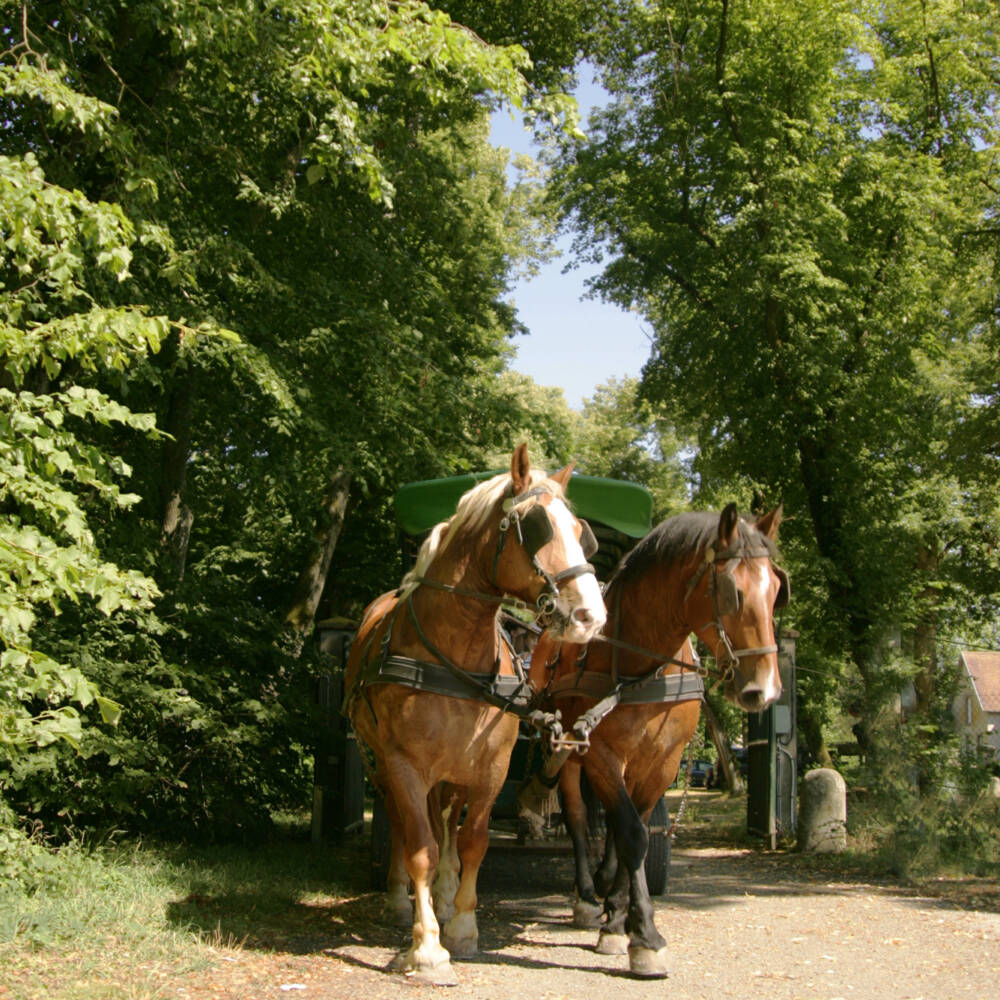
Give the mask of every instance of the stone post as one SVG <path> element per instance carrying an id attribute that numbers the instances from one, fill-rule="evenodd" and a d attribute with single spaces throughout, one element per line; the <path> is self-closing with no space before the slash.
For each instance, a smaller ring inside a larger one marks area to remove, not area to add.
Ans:
<path id="1" fill-rule="evenodd" d="M 846 784 L 840 773 L 831 768 L 820 768 L 807 772 L 802 781 L 798 833 L 799 850 L 818 853 L 839 853 L 846 849 Z"/>

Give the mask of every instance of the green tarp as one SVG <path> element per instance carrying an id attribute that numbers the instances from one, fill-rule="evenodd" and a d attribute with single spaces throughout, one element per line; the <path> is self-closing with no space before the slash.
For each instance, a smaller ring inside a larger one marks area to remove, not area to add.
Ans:
<path id="1" fill-rule="evenodd" d="M 652 497 L 644 486 L 628 482 L 573 474 L 566 494 L 574 510 L 579 517 L 609 526 L 633 538 L 643 537 L 651 528 Z M 478 483 L 497 474 L 492 471 L 410 483 L 400 488 L 395 497 L 397 518 L 403 532 L 417 537 L 452 515 L 461 496 Z"/>

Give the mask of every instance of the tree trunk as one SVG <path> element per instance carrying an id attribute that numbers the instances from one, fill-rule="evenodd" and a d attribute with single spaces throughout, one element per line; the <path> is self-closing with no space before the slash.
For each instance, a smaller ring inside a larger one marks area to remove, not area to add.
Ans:
<path id="1" fill-rule="evenodd" d="M 828 442 L 802 437 L 798 442 L 802 483 L 805 489 L 818 552 L 834 568 L 827 575 L 830 598 L 842 614 L 847 628 L 849 651 L 868 689 L 874 653 L 873 622 L 867 602 L 867 593 L 861 569 L 851 554 L 857 549 L 857 539 L 849 538 L 841 506 L 837 499 L 838 491 L 843 488 L 835 472 L 836 459 Z M 833 412 L 828 419 L 834 423 L 838 416 Z"/>
<path id="2" fill-rule="evenodd" d="M 194 514 L 185 502 L 187 468 L 190 457 L 191 425 L 194 400 L 194 377 L 190 371 L 178 371 L 175 364 L 179 344 L 175 341 L 163 347 L 168 375 L 172 375 L 167 411 L 162 428 L 171 436 L 163 442 L 161 457 L 160 495 L 161 501 L 161 518 L 159 583 L 165 592 L 175 588 L 183 581 Z"/>
<path id="3" fill-rule="evenodd" d="M 323 593 L 328 572 L 344 521 L 352 478 L 350 473 L 341 467 L 336 469 L 331 477 L 322 512 L 318 520 L 314 538 L 314 545 L 307 564 L 300 576 L 295 589 L 296 597 L 285 618 L 292 631 L 292 652 L 296 657 L 300 655 L 305 642 L 313 628 L 316 611 Z"/>
<path id="4" fill-rule="evenodd" d="M 925 546 L 920 551 L 918 557 L 918 567 L 921 573 L 928 581 L 921 593 L 917 623 L 914 630 L 914 658 L 919 670 L 914 681 L 917 698 L 916 710 L 920 713 L 926 713 L 933 701 L 936 685 L 936 617 L 938 593 L 932 584 L 938 568 L 939 556 L 936 548 Z"/>
<path id="5" fill-rule="evenodd" d="M 729 738 L 707 698 L 702 704 L 706 727 L 711 736 L 717 750 L 718 764 L 722 768 L 726 784 L 732 793 L 739 794 L 744 791 L 744 784 L 740 770 L 735 761 L 731 751 Z"/>
<path id="6" fill-rule="evenodd" d="M 822 732 L 822 725 L 820 720 L 815 718 L 807 702 L 804 700 L 799 703 L 797 710 L 797 726 L 799 734 L 803 739 L 809 758 L 823 767 L 833 767 L 833 762 Z"/>

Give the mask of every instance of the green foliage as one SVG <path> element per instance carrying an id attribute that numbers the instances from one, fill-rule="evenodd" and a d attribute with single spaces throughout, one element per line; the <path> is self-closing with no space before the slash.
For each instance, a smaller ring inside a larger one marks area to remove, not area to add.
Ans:
<path id="1" fill-rule="evenodd" d="M 131 471 L 120 458 L 95 445 L 86 428 L 115 425 L 145 433 L 154 427 L 151 414 L 136 414 L 97 389 L 69 383 L 63 375 L 70 364 L 76 373 L 123 369 L 159 345 L 166 323 L 135 309 L 103 307 L 95 298 L 94 276 L 108 271 L 117 283 L 126 279 L 133 231 L 119 210 L 47 183 L 33 156 L 18 160 L 0 156 L 1 228 L 8 235 L 3 262 L 5 281 L 0 297 L 0 349 L 5 384 L 0 385 L 0 575 L 9 582 L 0 595 L 0 765 L 28 747 L 45 747 L 62 738 L 76 745 L 81 738 L 80 711 L 94 704 L 105 722 L 115 722 L 119 706 L 100 695 L 92 680 L 70 660 L 57 660 L 31 642 L 39 614 L 59 612 L 64 603 L 89 598 L 103 615 L 149 607 L 157 592 L 152 580 L 102 557 L 85 509 L 88 502 L 107 510 L 125 510 L 140 498 L 122 491 L 119 482 Z M 29 384 L 63 383 L 63 390 L 32 392 Z"/>
<path id="2" fill-rule="evenodd" d="M 869 751 L 854 783 L 868 791 L 849 805 L 848 820 L 851 834 L 867 846 L 886 869 L 907 879 L 946 872 L 996 877 L 1000 870 L 1000 847 L 996 835 L 1000 803 L 989 788 L 993 762 L 981 754 L 961 751 L 947 724 L 900 723 L 890 712 L 882 714 L 871 729 Z"/>
<path id="3" fill-rule="evenodd" d="M 0 791 L 22 817 L 32 814 L 54 833 L 70 824 L 221 837 L 245 837 L 267 826 L 272 810 L 307 800 L 314 661 L 290 654 L 284 624 L 297 579 L 326 531 L 322 501 L 335 470 L 353 483 L 349 514 L 333 563 L 324 613 L 355 609 L 399 578 L 399 556 L 389 499 L 400 482 L 482 466 L 487 455 L 504 448 L 532 408 L 501 377 L 517 321 L 505 297 L 510 274 L 544 254 L 551 231 L 534 174 L 508 190 L 505 156 L 488 143 L 488 110 L 503 100 L 541 124 L 573 131 L 572 102 L 556 89 L 560 69 L 528 78 L 529 54 L 513 40 L 493 44 L 425 3 L 289 0 L 261 7 L 160 0 L 150 3 L 6 5 L 0 72 L 5 129 L 0 307 L 0 571 L 15 582 L 0 598 Z"/>
<path id="4" fill-rule="evenodd" d="M 639 380 L 628 378 L 621 382 L 614 380 L 598 388 L 593 397 L 585 402 L 576 448 L 580 471 L 592 475 L 623 479 L 645 485 L 653 495 L 652 523 L 685 509 L 690 501 L 688 464 L 684 451 L 686 443 L 662 415 L 662 410 L 639 396 Z"/>

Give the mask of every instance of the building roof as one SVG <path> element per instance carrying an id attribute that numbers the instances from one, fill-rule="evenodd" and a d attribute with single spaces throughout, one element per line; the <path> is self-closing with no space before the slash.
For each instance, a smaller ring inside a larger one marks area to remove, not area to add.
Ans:
<path id="1" fill-rule="evenodd" d="M 970 677 L 976 694 L 984 711 L 1000 713 L 1000 652 L 972 651 L 961 651 L 961 658 Z"/>

